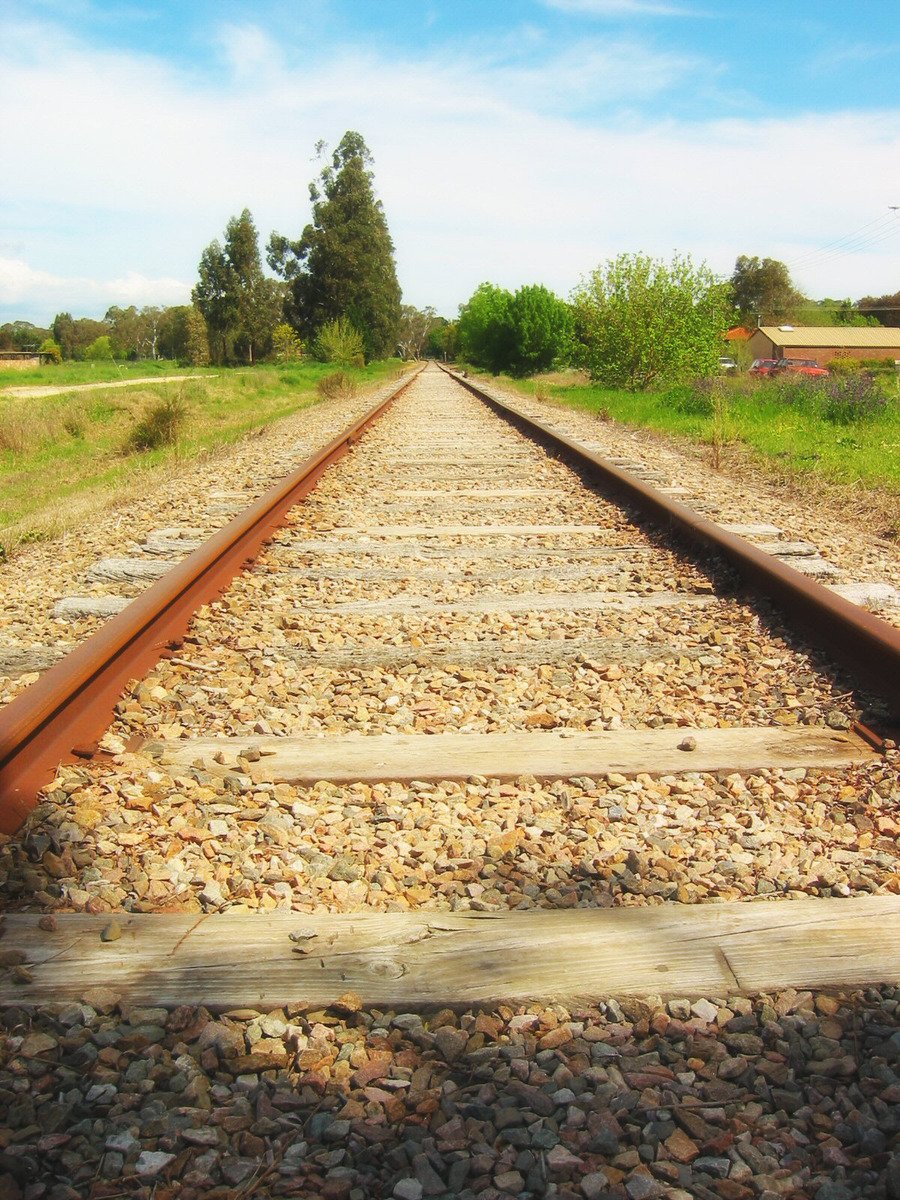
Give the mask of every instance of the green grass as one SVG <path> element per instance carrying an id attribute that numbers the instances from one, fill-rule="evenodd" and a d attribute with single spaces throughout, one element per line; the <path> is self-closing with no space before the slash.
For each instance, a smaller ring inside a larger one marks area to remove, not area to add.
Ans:
<path id="1" fill-rule="evenodd" d="M 710 446 L 711 457 L 722 443 L 750 451 L 757 460 L 787 472 L 900 496 L 900 381 L 895 377 L 878 382 L 886 401 L 880 412 L 844 423 L 829 418 L 821 394 L 814 388 L 778 381 L 754 380 L 746 376 L 715 381 L 723 401 L 717 418 L 707 393 L 688 389 L 641 393 L 614 391 L 591 385 L 580 372 L 562 372 L 528 381 L 506 380 L 516 389 L 635 426 L 643 427 Z"/>
<path id="2" fill-rule="evenodd" d="M 62 386 L 121 381 L 138 378 L 145 378 L 175 374 L 213 374 L 220 368 L 204 368 L 184 367 L 170 360 L 142 360 L 135 362 L 102 361 L 98 362 L 66 362 L 56 365 L 46 365 L 28 370 L 0 371 L 0 400 L 4 390 L 24 386 Z"/>
<path id="3" fill-rule="evenodd" d="M 197 374 L 188 381 L 77 393 L 31 399 L 0 396 L 0 554 L 8 554 L 19 543 L 45 539 L 73 527 L 99 509 L 151 489 L 180 462 L 228 444 L 319 401 L 315 383 L 335 369 L 330 364 L 302 363 L 217 371 Z M 145 414 L 164 397 L 178 398 L 187 410 L 178 444 L 139 452 L 129 448 L 133 429 Z M 363 386 L 392 378 L 401 368 L 397 359 L 346 370 L 356 385 Z M 36 385 L 60 378 L 51 367 L 18 374 L 16 381 Z M 86 383 L 84 368 L 97 367 L 99 373 L 111 364 L 72 364 L 72 375 L 62 383 Z M 141 377 L 152 364 L 127 364 L 136 368 L 132 377 Z"/>

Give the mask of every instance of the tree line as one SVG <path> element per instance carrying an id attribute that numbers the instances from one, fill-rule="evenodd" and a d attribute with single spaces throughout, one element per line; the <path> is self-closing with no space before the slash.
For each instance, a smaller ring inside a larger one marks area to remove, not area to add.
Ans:
<path id="1" fill-rule="evenodd" d="M 537 282 L 511 291 L 486 282 L 480 285 L 451 322 L 428 308 L 402 305 L 392 242 L 382 205 L 375 194 L 371 155 L 360 133 L 348 130 L 309 189 L 313 216 L 295 239 L 273 231 L 265 248 L 270 275 L 264 269 L 258 231 L 249 208 L 228 220 L 222 240 L 214 239 L 202 252 L 190 305 L 110 307 L 101 321 L 59 313 L 48 330 L 20 321 L 0 326 L 0 348 L 38 349 L 52 359 L 171 358 L 190 364 L 252 364 L 263 359 L 287 361 L 307 356 L 353 365 L 399 353 L 403 358 L 456 357 L 492 371 L 526 375 L 574 363 L 587 368 L 593 378 L 613 386 L 644 388 L 659 382 L 675 382 L 715 372 L 723 333 L 729 324 L 900 324 L 900 293 L 860 301 L 813 301 L 802 295 L 779 260 L 740 255 L 730 280 L 717 279 L 706 265 L 677 254 L 669 263 L 640 254 L 622 254 L 589 273 L 565 301 Z"/>
<path id="2" fill-rule="evenodd" d="M 668 263 L 642 254 L 623 254 L 601 265 L 582 280 L 567 303 L 540 285 L 526 286 L 514 293 L 483 282 L 461 308 L 456 333 L 460 356 L 477 367 L 519 375 L 573 365 L 587 369 L 592 379 L 611 387 L 641 390 L 660 384 L 678 384 L 716 373 L 724 333 L 730 326 L 791 323 L 823 326 L 876 324 L 890 314 L 900 326 L 900 295 L 866 299 L 855 305 L 849 300 L 810 300 L 795 287 L 786 264 L 774 259 L 739 255 L 730 280 L 719 279 L 705 264 L 694 264 L 689 256 L 675 255 Z"/>

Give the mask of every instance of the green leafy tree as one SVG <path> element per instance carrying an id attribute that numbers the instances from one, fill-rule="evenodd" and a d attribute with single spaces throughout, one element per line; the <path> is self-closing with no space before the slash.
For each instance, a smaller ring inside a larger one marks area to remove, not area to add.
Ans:
<path id="1" fill-rule="evenodd" d="M 104 320 L 112 329 L 111 336 L 115 357 L 136 359 L 142 356 L 141 351 L 143 339 L 142 323 L 137 307 L 133 305 L 124 308 L 114 305 L 107 310 Z"/>
<path id="2" fill-rule="evenodd" d="M 313 344 L 314 354 L 319 361 L 333 363 L 341 365 L 362 367 L 365 362 L 365 349 L 362 334 L 345 318 L 339 318 L 325 324 L 320 330 Z"/>
<path id="3" fill-rule="evenodd" d="M 296 242 L 274 232 L 268 246 L 268 264 L 289 283 L 285 314 L 303 338 L 312 340 L 326 323 L 345 317 L 363 336 L 367 358 L 387 357 L 395 351 L 400 315 L 400 288 L 397 280 L 393 246 L 381 202 L 375 198 L 371 155 L 360 133 L 347 131 L 332 156 L 331 164 L 323 169 L 318 182 L 310 185 L 313 218 Z"/>
<path id="4" fill-rule="evenodd" d="M 113 349 L 111 339 L 109 335 L 103 335 L 98 337 L 85 348 L 84 353 L 84 359 L 87 361 L 112 361 L 114 357 Z"/>
<path id="5" fill-rule="evenodd" d="M 517 290 L 509 307 L 509 314 L 514 336 L 511 369 L 517 375 L 533 374 L 567 362 L 571 353 L 573 337 L 573 319 L 570 307 L 542 285 L 527 285 Z"/>
<path id="6" fill-rule="evenodd" d="M 430 307 L 420 310 L 411 305 L 401 305 L 397 345 L 402 359 L 418 359 L 422 357 L 428 345 L 430 332 L 437 318 L 434 308 Z"/>
<path id="7" fill-rule="evenodd" d="M 475 365 L 484 367 L 496 374 L 510 367 L 515 353 L 515 333 L 511 315 L 513 296 L 509 291 L 486 282 L 480 285 L 469 299 L 460 309 L 458 324 L 459 352 L 465 360 Z"/>
<path id="8" fill-rule="evenodd" d="M 184 348 L 183 357 L 189 365 L 202 366 L 209 364 L 211 358 L 208 335 L 207 325 L 201 310 L 196 306 L 189 306 L 184 317 Z"/>
<path id="9" fill-rule="evenodd" d="M 252 365 L 255 354 L 266 353 L 271 343 L 272 333 L 281 315 L 282 303 L 282 289 L 278 283 L 264 275 L 261 263 L 258 234 L 249 210 L 245 208 L 240 216 L 230 220 L 226 229 L 225 252 L 234 283 L 236 307 L 236 324 L 235 345 Z"/>
<path id="10" fill-rule="evenodd" d="M 110 328 L 106 323 L 88 318 L 73 319 L 70 313 L 64 312 L 55 316 L 50 333 L 60 347 L 64 359 L 83 359 L 87 347 L 99 337 L 110 334 Z"/>
<path id="11" fill-rule="evenodd" d="M 900 291 L 893 294 L 886 294 L 879 297 L 866 296 L 859 301 L 857 307 L 860 312 L 872 317 L 882 325 L 890 327 L 900 327 Z"/>
<path id="12" fill-rule="evenodd" d="M 441 316 L 436 316 L 430 328 L 424 351 L 424 356 L 433 359 L 440 359 L 447 361 L 455 356 L 457 347 L 457 324 Z"/>
<path id="13" fill-rule="evenodd" d="M 55 342 L 59 345 L 64 359 L 70 359 L 74 357 L 75 341 L 75 323 L 70 313 L 63 312 L 56 315 L 51 327 L 51 334 Z"/>
<path id="14" fill-rule="evenodd" d="M 159 357 L 172 360 L 186 360 L 186 321 L 190 306 L 185 305 L 167 307 L 160 310 L 157 347 Z"/>
<path id="15" fill-rule="evenodd" d="M 4 323 L 0 328 L 0 349 L 8 350 L 13 349 L 25 351 L 31 351 L 37 349 L 43 341 L 50 337 L 50 330 L 37 326 L 30 322 L 23 320 L 16 320 L 11 322 Z"/>
<path id="16" fill-rule="evenodd" d="M 215 362 L 226 363 L 232 358 L 234 340 L 237 330 L 237 308 L 236 285 L 230 265 L 221 243 L 216 238 L 202 253 L 198 269 L 199 279 L 192 292 L 192 300 L 202 315 L 207 328 L 210 356 Z"/>
<path id="17" fill-rule="evenodd" d="M 705 265 L 695 266 L 689 257 L 675 256 L 669 264 L 642 254 L 623 254 L 595 270 L 574 292 L 573 301 L 577 334 L 581 344 L 580 358 L 593 379 L 606 385 L 638 392 L 654 385 L 684 382 L 717 372 L 722 336 L 727 326 L 730 310 L 728 291 Z"/>
<path id="18" fill-rule="evenodd" d="M 734 306 L 742 323 L 748 325 L 765 324 L 776 324 L 797 319 L 799 313 L 808 302 L 794 285 L 787 266 L 779 260 L 742 255 L 737 258 L 731 280 Z"/>
<path id="19" fill-rule="evenodd" d="M 263 275 L 256 228 L 249 210 L 245 208 L 239 216 L 230 219 L 226 228 L 224 246 L 216 239 L 203 251 L 198 269 L 199 279 L 191 295 L 206 321 L 212 355 L 218 362 L 229 362 L 238 356 L 251 363 L 271 345 L 272 332 L 279 319 L 282 301 L 280 285 Z"/>
<path id="20" fill-rule="evenodd" d="M 288 323 L 281 323 L 275 327 L 272 337 L 274 358 L 279 362 L 296 362 L 301 360 L 303 356 L 303 344 L 293 328 Z"/>

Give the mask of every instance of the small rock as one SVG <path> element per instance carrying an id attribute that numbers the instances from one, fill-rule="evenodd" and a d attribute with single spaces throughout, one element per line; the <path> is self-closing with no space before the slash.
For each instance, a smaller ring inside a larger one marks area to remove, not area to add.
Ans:
<path id="1" fill-rule="evenodd" d="M 422 1200 L 424 1192 L 422 1184 L 417 1179 L 411 1178 L 406 1178 L 397 1182 L 393 1188 L 392 1195 L 396 1200 Z"/>
<path id="2" fill-rule="evenodd" d="M 457 1029 L 451 1026 L 443 1026 L 434 1032 L 435 1044 L 442 1057 L 448 1064 L 457 1061 L 463 1053 L 468 1043 L 468 1035 L 465 1031 Z"/>
<path id="3" fill-rule="evenodd" d="M 581 1191 L 586 1200 L 600 1200 L 605 1196 L 609 1183 L 608 1177 L 602 1171 L 597 1171 L 585 1175 L 580 1181 Z"/>
<path id="4" fill-rule="evenodd" d="M 329 1006 L 333 1011 L 345 1015 L 352 1015 L 362 1010 L 364 1001 L 360 995 L 352 991 L 348 991 L 343 994 Z"/>
<path id="5" fill-rule="evenodd" d="M 713 1023 L 718 1016 L 718 1008 L 706 999 L 700 999 L 691 1005 L 691 1012 L 699 1019 L 707 1023 Z"/>
<path id="6" fill-rule="evenodd" d="M 135 1163 L 135 1175 L 147 1178 L 157 1176 L 173 1162 L 176 1155 L 159 1151 L 142 1151 Z"/>

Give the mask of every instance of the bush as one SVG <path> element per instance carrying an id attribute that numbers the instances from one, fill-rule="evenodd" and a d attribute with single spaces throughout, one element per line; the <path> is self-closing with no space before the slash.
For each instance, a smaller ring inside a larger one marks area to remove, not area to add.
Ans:
<path id="1" fill-rule="evenodd" d="M 39 354 L 44 358 L 46 362 L 56 365 L 60 364 L 62 360 L 62 354 L 60 346 L 52 337 L 49 337 L 42 342 L 39 348 Z"/>
<path id="2" fill-rule="evenodd" d="M 840 357 L 828 361 L 825 365 L 832 375 L 837 376 L 847 376 L 857 374 L 863 369 L 863 361 L 859 359 L 847 357 Z"/>
<path id="3" fill-rule="evenodd" d="M 319 331 L 314 343 L 314 354 L 319 361 L 347 366 L 361 367 L 365 365 L 364 344 L 363 337 L 347 318 L 339 318 L 324 325 Z"/>
<path id="4" fill-rule="evenodd" d="M 356 394 L 356 386 L 347 374 L 341 370 L 325 376 L 317 382 L 316 389 L 319 395 L 325 399 L 348 399 Z"/>
<path id="5" fill-rule="evenodd" d="M 142 452 L 176 444 L 184 425 L 187 415 L 187 406 L 181 396 L 168 395 L 152 405 L 142 416 L 131 431 L 126 449 L 133 452 Z"/>
<path id="6" fill-rule="evenodd" d="M 697 377 L 717 374 L 722 337 L 728 321 L 728 291 L 705 264 L 695 266 L 689 256 L 675 256 L 669 263 L 641 254 L 622 254 L 593 271 L 574 292 L 573 301 L 581 364 L 589 371 L 592 380 L 609 387 L 634 391 L 689 382 Z"/>
<path id="7" fill-rule="evenodd" d="M 303 356 L 303 345 L 299 337 L 292 327 L 285 322 L 275 327 L 272 337 L 274 358 L 280 363 L 293 362 L 299 362 Z"/>
<path id="8" fill-rule="evenodd" d="M 785 373 L 763 381 L 766 388 L 766 394 L 773 397 L 781 403 L 804 409 L 817 408 L 820 402 L 822 385 L 825 381 L 823 377 L 810 377 L 797 374 Z"/>
<path id="9" fill-rule="evenodd" d="M 104 335 L 98 337 L 85 348 L 84 355 L 85 360 L 90 361 L 112 361 L 114 357 L 110 336 Z"/>
<path id="10" fill-rule="evenodd" d="M 836 376 L 822 380 L 821 389 L 824 401 L 824 417 L 835 424 L 847 425 L 870 419 L 881 414 L 886 406 L 886 398 L 876 383 L 865 374 L 852 374 L 844 377 Z"/>
<path id="11" fill-rule="evenodd" d="M 682 414 L 703 417 L 710 417 L 713 412 L 713 405 L 711 389 L 705 385 L 712 381 L 704 378 L 691 385 L 682 385 L 668 390 L 664 395 L 664 399 L 667 406 Z"/>

